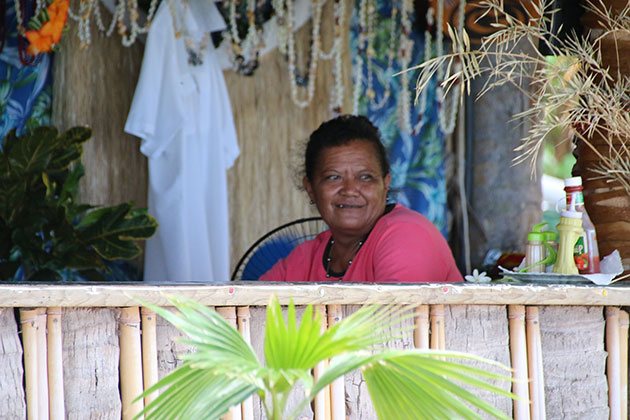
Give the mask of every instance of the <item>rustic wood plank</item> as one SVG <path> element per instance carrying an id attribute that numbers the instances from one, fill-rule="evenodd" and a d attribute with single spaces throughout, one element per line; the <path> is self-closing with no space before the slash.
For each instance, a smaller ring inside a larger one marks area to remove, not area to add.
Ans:
<path id="1" fill-rule="evenodd" d="M 138 305 L 138 299 L 158 305 L 169 306 L 166 295 L 177 295 L 197 300 L 207 305 L 230 306 L 266 305 L 274 294 L 286 306 L 292 299 L 296 305 L 315 304 L 415 304 L 448 304 L 503 305 L 509 304 L 538 305 L 630 306 L 630 288 L 620 286 L 603 287 L 586 285 L 575 286 L 569 285 L 447 284 L 394 285 L 390 284 L 349 284 L 269 283 L 235 282 L 223 285 L 175 285 L 171 286 L 139 284 L 127 285 L 101 283 L 96 285 L 61 285 L 57 284 L 43 285 L 36 284 L 0 285 L 0 294 L 3 298 L 0 307 L 45 307 L 52 306 L 75 307 L 121 307 Z"/>
<path id="2" fill-rule="evenodd" d="M 466 305 L 445 306 L 445 339 L 446 349 L 474 354 L 510 366 L 508 319 L 506 307 L 501 305 L 488 306 Z M 465 387 L 508 415 L 512 415 L 512 402 L 509 398 L 496 395 L 486 391 L 481 391 Z M 461 361 L 464 363 L 500 374 L 509 376 L 509 372 L 493 368 L 477 362 Z M 511 382 L 491 381 L 494 385 L 507 391 L 511 391 Z"/>
<path id="3" fill-rule="evenodd" d="M 0 419 L 6 420 L 21 419 L 26 418 L 26 412 L 25 395 L 23 385 L 23 378 L 24 372 L 22 362 L 22 348 L 18 334 L 18 327 L 15 318 L 13 309 L 8 308 L 4 309 L 0 309 L 0 366 L 3 366 L 0 370 Z"/>
<path id="4" fill-rule="evenodd" d="M 71 420 L 100 419 L 121 419 L 121 406 L 119 390 L 119 343 L 117 334 L 119 309 L 65 309 L 62 316 L 63 346 L 63 370 L 66 418 Z"/>
<path id="5" fill-rule="evenodd" d="M 606 371 L 606 353 L 604 349 L 604 337 L 605 325 L 602 307 L 539 307 L 539 313 L 545 381 L 546 418 L 555 419 L 562 418 L 609 419 Z"/>

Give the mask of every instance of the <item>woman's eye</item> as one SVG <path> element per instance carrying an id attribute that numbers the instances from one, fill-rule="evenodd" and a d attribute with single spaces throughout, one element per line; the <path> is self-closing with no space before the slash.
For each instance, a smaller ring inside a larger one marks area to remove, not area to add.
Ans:
<path id="1" fill-rule="evenodd" d="M 340 179 L 340 176 L 335 174 L 330 175 L 326 176 L 326 180 L 328 180 L 335 181 Z"/>
<path id="2" fill-rule="evenodd" d="M 360 177 L 361 180 L 364 181 L 370 181 L 374 179 L 374 177 L 370 174 L 362 174 Z"/>

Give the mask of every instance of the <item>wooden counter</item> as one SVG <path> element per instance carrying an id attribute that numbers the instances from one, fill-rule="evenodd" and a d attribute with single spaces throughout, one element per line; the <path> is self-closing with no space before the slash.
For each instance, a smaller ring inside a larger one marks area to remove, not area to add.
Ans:
<path id="1" fill-rule="evenodd" d="M 162 305 L 168 303 L 163 295 L 174 294 L 195 299 L 207 305 L 220 306 L 266 305 L 272 295 L 276 295 L 282 304 L 286 304 L 292 299 L 296 305 L 317 304 L 435 304 L 458 305 L 464 304 L 479 305 L 568 305 L 595 306 L 630 306 L 630 286 L 563 285 L 461 284 L 429 284 L 407 285 L 379 284 L 332 284 L 233 282 L 225 285 L 154 285 L 90 284 L 86 285 L 64 284 L 0 284 L 0 307 L 113 307 L 136 306 L 139 298 L 147 302 Z"/>
<path id="2" fill-rule="evenodd" d="M 515 418 L 586 418 L 593 419 L 626 418 L 628 402 L 628 313 L 621 307 L 630 305 L 630 287 L 618 286 L 601 287 L 592 285 L 446 284 L 393 285 L 387 284 L 331 284 L 235 282 L 223 285 L 179 284 L 175 285 L 119 284 L 0 284 L 0 418 L 37 418 L 49 409 L 51 418 L 129 418 L 142 404 L 132 402 L 145 386 L 179 366 L 190 349 L 177 340 L 182 335 L 164 320 L 140 307 L 139 300 L 160 305 L 167 305 L 166 295 L 177 295 L 194 299 L 215 308 L 247 337 L 257 354 L 262 355 L 266 305 L 275 294 L 283 305 L 293 300 L 296 305 L 316 304 L 330 322 L 341 319 L 366 304 L 407 304 L 415 314 L 415 322 L 400 326 L 400 337 L 388 344 L 398 348 L 437 348 L 471 353 L 514 367 L 514 378 L 521 377 L 519 389 L 513 389 L 525 398 L 515 405 L 509 399 L 479 392 L 489 402 Z M 361 372 L 345 375 L 340 395 L 329 391 L 330 406 L 305 413 L 307 418 L 350 419 L 375 419 Z M 261 419 L 261 403 L 254 398 L 247 407 L 234 407 L 231 419 Z M 509 391 L 511 383 L 496 384 Z"/>

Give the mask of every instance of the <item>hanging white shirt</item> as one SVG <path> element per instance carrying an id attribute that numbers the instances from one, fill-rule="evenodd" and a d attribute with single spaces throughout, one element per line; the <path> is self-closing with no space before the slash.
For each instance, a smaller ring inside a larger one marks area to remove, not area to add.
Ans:
<path id="1" fill-rule="evenodd" d="M 216 52 L 209 38 L 201 57 L 202 65 L 190 65 L 183 37 L 176 38 L 174 24 L 183 23 L 189 38 L 196 47 L 204 34 L 225 28 L 225 24 L 213 2 L 192 0 L 189 5 L 178 0 L 171 3 L 179 16 L 174 21 L 167 1 L 163 1 L 157 11 L 148 36 L 140 76 L 124 131 L 142 138 L 140 151 L 147 156 L 149 168 L 148 206 L 150 212 L 158 221 L 159 227 L 155 235 L 147 241 L 145 254 L 144 279 L 150 282 L 199 282 L 216 283 L 229 281 L 229 229 L 227 179 L 226 170 L 231 167 L 239 152 L 229 98 L 222 71 L 216 59 Z"/>

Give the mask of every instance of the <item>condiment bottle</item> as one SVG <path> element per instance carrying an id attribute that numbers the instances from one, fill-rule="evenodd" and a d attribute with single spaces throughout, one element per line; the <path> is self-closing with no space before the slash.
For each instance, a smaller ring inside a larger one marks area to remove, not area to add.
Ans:
<path id="1" fill-rule="evenodd" d="M 600 273 L 600 261 L 595 228 L 589 217 L 584 205 L 582 179 L 580 176 L 565 179 L 566 204 L 567 209 L 579 212 L 583 214 L 582 221 L 582 225 L 584 232 L 575 245 L 574 252 L 574 258 L 577 266 L 580 273 L 585 274 Z"/>
<path id="2" fill-rule="evenodd" d="M 558 244 L 557 241 L 558 234 L 554 231 L 546 230 L 548 231 L 543 231 L 545 249 L 546 271 L 551 271 L 556 261 L 557 257 Z"/>
<path id="3" fill-rule="evenodd" d="M 527 240 L 524 271 L 532 273 L 538 273 L 545 272 L 545 258 L 544 235 L 542 230 L 547 223 L 540 223 L 533 226 L 532 231 L 528 233 Z"/>
<path id="4" fill-rule="evenodd" d="M 575 211 L 562 211 L 560 221 L 557 227 L 559 234 L 559 246 L 556 263 L 554 265 L 553 272 L 564 274 L 579 274 L 573 255 L 574 247 L 579 238 L 583 235 L 584 231 L 582 227 L 582 221 L 583 213 Z"/>

